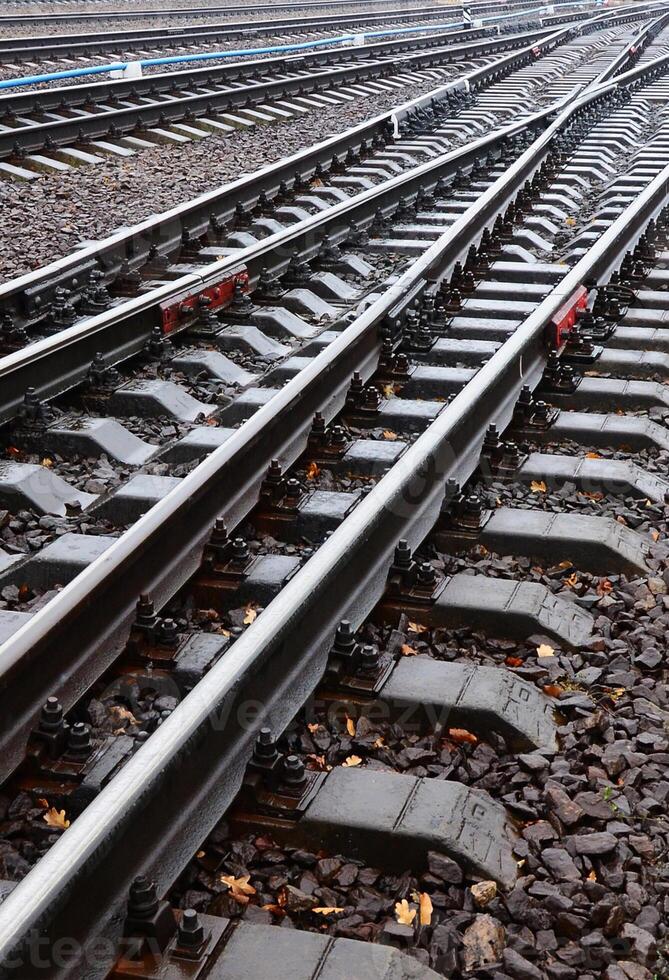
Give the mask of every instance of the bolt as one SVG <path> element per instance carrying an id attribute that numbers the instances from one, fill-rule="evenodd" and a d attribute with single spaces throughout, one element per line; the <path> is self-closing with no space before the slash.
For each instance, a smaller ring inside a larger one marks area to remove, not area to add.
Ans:
<path id="1" fill-rule="evenodd" d="M 137 918 L 150 918 L 154 915 L 158 908 L 159 903 L 155 886 L 153 882 L 149 882 L 144 875 L 139 875 L 134 880 L 130 888 L 128 903 L 128 912 L 130 916 Z"/>
<path id="2" fill-rule="evenodd" d="M 427 561 L 423 561 L 418 565 L 417 572 L 417 581 L 419 585 L 427 587 L 433 586 L 436 580 L 436 572 L 432 565 Z"/>
<path id="3" fill-rule="evenodd" d="M 276 742 L 271 729 L 267 727 L 263 727 L 259 731 L 254 745 L 253 756 L 256 761 L 264 763 L 273 761 L 277 756 Z"/>
<path id="4" fill-rule="evenodd" d="M 55 733 L 61 730 L 64 725 L 64 715 L 62 706 L 57 697 L 49 696 L 42 708 L 39 724 L 39 730 L 48 733 Z"/>
<path id="5" fill-rule="evenodd" d="M 178 630 L 177 623 L 172 618 L 166 618 L 159 621 L 156 627 L 155 634 L 155 638 L 157 643 L 162 646 L 174 646 L 178 641 Z"/>
<path id="6" fill-rule="evenodd" d="M 288 755 L 283 759 L 282 768 L 282 781 L 289 786 L 299 786 L 303 784 L 306 778 L 305 767 L 303 763 L 299 757 L 295 755 Z"/>
<path id="7" fill-rule="evenodd" d="M 344 655 L 351 655 L 356 646 L 355 635 L 351 623 L 347 620 L 342 620 L 336 630 L 332 648 L 333 653 Z"/>
<path id="8" fill-rule="evenodd" d="M 89 726 L 83 723 L 76 723 L 71 728 L 68 735 L 67 754 L 74 755 L 85 756 L 89 755 L 92 748 L 91 736 Z"/>
<path id="9" fill-rule="evenodd" d="M 155 613 L 154 603 L 148 594 L 141 594 L 136 605 L 136 610 L 135 621 L 138 626 L 149 626 L 153 625 Z"/>
<path id="10" fill-rule="evenodd" d="M 371 672 L 378 668 L 380 657 L 379 648 L 371 644 L 367 644 L 361 647 L 359 655 L 359 669 L 363 672 Z"/>
<path id="11" fill-rule="evenodd" d="M 406 539 L 400 539 L 395 549 L 393 563 L 394 567 L 400 570 L 405 571 L 410 569 L 412 561 L 412 553 L 410 548 Z"/>
<path id="12" fill-rule="evenodd" d="M 178 946 L 190 949 L 198 948 L 204 940 L 204 929 L 199 919 L 198 913 L 192 909 L 185 909 L 182 914 L 178 929 L 177 938 L 177 942 Z"/>
<path id="13" fill-rule="evenodd" d="M 231 556 L 233 560 L 238 562 L 245 561 L 249 558 L 250 552 L 247 544 L 242 537 L 236 537 L 232 543 Z"/>

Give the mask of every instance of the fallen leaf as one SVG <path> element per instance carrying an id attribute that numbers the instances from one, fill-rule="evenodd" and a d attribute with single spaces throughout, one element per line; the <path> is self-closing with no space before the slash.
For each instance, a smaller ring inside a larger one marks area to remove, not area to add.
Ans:
<path id="1" fill-rule="evenodd" d="M 574 587 L 579 583 L 579 579 L 575 572 L 564 580 L 566 585 L 570 587 Z"/>
<path id="2" fill-rule="evenodd" d="M 307 727 L 310 733 L 315 733 L 320 727 L 319 723 L 308 723 Z"/>
<path id="3" fill-rule="evenodd" d="M 356 725 L 355 720 L 347 716 L 346 725 L 347 731 L 350 736 L 355 736 L 356 732 Z"/>
<path id="4" fill-rule="evenodd" d="M 332 767 L 327 764 L 324 755 L 316 755 L 310 754 L 306 756 L 307 763 L 314 763 L 307 768 L 318 771 L 330 771 Z"/>
<path id="5" fill-rule="evenodd" d="M 508 656 L 505 660 L 505 664 L 510 667 L 519 667 L 523 665 L 523 659 L 519 657 L 512 656 Z"/>
<path id="6" fill-rule="evenodd" d="M 396 394 L 395 387 L 391 382 L 386 384 L 382 385 L 382 390 L 385 397 L 389 399 L 393 398 Z"/>
<path id="7" fill-rule="evenodd" d="M 244 608 L 245 614 L 243 621 L 243 625 L 249 625 L 253 623 L 257 617 L 257 610 L 255 604 L 250 604 Z"/>
<path id="8" fill-rule="evenodd" d="M 66 818 L 64 809 L 59 811 L 54 807 L 51 807 L 43 816 L 42 818 L 47 825 L 56 829 L 64 830 L 70 827 L 70 821 Z"/>
<path id="9" fill-rule="evenodd" d="M 411 633 L 421 633 L 426 631 L 427 627 L 422 624 L 415 622 L 408 622 L 408 631 Z"/>
<path id="10" fill-rule="evenodd" d="M 569 217 L 565 218 L 565 224 L 569 227 L 574 227 L 576 224 L 576 219 L 572 217 Z"/>
<path id="11" fill-rule="evenodd" d="M 610 700 L 616 701 L 620 699 L 625 693 L 626 689 L 621 687 L 616 689 L 609 693 Z"/>
<path id="12" fill-rule="evenodd" d="M 409 644 L 403 644 L 401 647 L 401 654 L 404 656 L 412 656 L 417 655 L 417 650 Z"/>
<path id="13" fill-rule="evenodd" d="M 307 465 L 306 470 L 306 476 L 307 480 L 313 480 L 317 478 L 320 474 L 320 469 L 316 462 L 312 461 Z"/>
<path id="14" fill-rule="evenodd" d="M 585 458 L 588 459 L 600 459 L 601 457 L 600 455 L 594 452 L 589 452 L 585 454 Z"/>
<path id="15" fill-rule="evenodd" d="M 359 766 L 362 762 L 362 758 L 356 755 L 351 755 L 345 759 L 345 760 L 342 764 L 343 767 L 355 767 Z"/>
<path id="16" fill-rule="evenodd" d="M 385 746 L 384 740 L 382 736 L 380 736 L 372 743 L 372 747 L 376 749 L 379 749 Z"/>
<path id="17" fill-rule="evenodd" d="M 218 420 L 215 418 L 211 418 L 211 417 L 205 420 L 205 425 L 209 426 L 214 427 L 218 426 L 219 424 Z"/>
<path id="18" fill-rule="evenodd" d="M 53 461 L 51 458 L 45 457 L 41 460 L 41 465 L 45 467 L 46 468 L 51 468 L 53 465 Z"/>
<path id="19" fill-rule="evenodd" d="M 544 481 L 532 481 L 530 485 L 531 491 L 535 493 L 543 493 L 547 492 L 547 487 Z"/>
<path id="20" fill-rule="evenodd" d="M 383 430 L 383 438 L 389 441 L 395 441 L 398 437 L 396 433 L 390 430 Z"/>
<path id="21" fill-rule="evenodd" d="M 558 698 L 564 689 L 558 685 L 554 684 L 548 684 L 543 686 L 543 690 L 546 695 L 551 697 Z"/>
<path id="22" fill-rule="evenodd" d="M 334 914 L 343 912 L 345 910 L 341 907 L 316 907 L 310 910 L 315 913 L 320 915 L 327 916 Z"/>
<path id="23" fill-rule="evenodd" d="M 539 658 L 546 657 L 550 657 L 554 656 L 554 648 L 553 648 L 547 644 L 540 644 L 536 649 L 537 654 Z"/>
<path id="24" fill-rule="evenodd" d="M 475 735 L 466 730 L 457 728 L 448 729 L 448 737 L 453 741 L 457 743 L 462 743 L 477 744 L 478 740 Z"/>
<path id="25" fill-rule="evenodd" d="M 497 885 L 495 881 L 487 880 L 475 884 L 470 887 L 470 891 L 477 907 L 482 908 L 489 904 L 497 895 Z"/>
<path id="26" fill-rule="evenodd" d="M 598 492 L 578 491 L 579 495 L 584 497 L 593 501 L 599 501 L 603 499 L 604 495 L 602 492 Z"/>
<path id="27" fill-rule="evenodd" d="M 416 909 L 410 906 L 406 899 L 404 899 L 395 904 L 395 916 L 398 923 L 411 926 L 416 916 Z"/>
<path id="28" fill-rule="evenodd" d="M 205 850 L 201 850 L 197 852 L 196 857 L 196 858 L 200 859 L 206 856 L 206 852 Z"/>
<path id="29" fill-rule="evenodd" d="M 49 805 L 48 801 L 44 798 L 40 798 L 37 800 L 37 804 L 42 807 L 46 809 L 49 809 Z"/>
<path id="30" fill-rule="evenodd" d="M 595 881 L 597 880 L 596 872 L 595 872 L 593 868 L 587 876 L 588 880 Z"/>
<path id="31" fill-rule="evenodd" d="M 607 578 L 603 578 L 599 583 L 596 590 L 599 595 L 604 595 L 611 592 L 613 588 L 613 584 Z"/>
<path id="32" fill-rule="evenodd" d="M 657 542 L 659 540 L 660 536 L 660 532 L 656 530 L 651 530 L 651 536 L 653 540 L 653 541 Z"/>
<path id="33" fill-rule="evenodd" d="M 128 721 L 130 725 L 137 725 L 138 722 L 133 713 L 128 709 L 120 705 L 114 705 L 109 708 L 109 712 L 113 717 L 116 722 L 124 720 Z"/>
<path id="34" fill-rule="evenodd" d="M 236 878 L 231 875 L 222 875 L 218 878 L 223 884 L 227 885 L 232 898 L 240 904 L 245 905 L 249 903 L 249 897 L 256 894 L 256 889 L 249 884 L 250 874 Z"/>
<path id="35" fill-rule="evenodd" d="M 10 455 L 16 457 L 20 457 L 22 454 L 21 450 L 13 446 L 9 446 L 6 451 Z"/>
<path id="36" fill-rule="evenodd" d="M 421 926 L 429 926 L 431 922 L 433 907 L 430 897 L 427 893 L 420 893 L 419 898 L 419 917 Z"/>

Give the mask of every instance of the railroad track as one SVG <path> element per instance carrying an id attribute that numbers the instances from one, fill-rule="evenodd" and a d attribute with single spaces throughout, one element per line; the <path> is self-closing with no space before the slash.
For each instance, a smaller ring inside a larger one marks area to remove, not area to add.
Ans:
<path id="1" fill-rule="evenodd" d="M 501 72 L 517 60 L 503 53 L 521 49 L 525 56 L 535 42 L 556 32 L 552 27 L 537 31 L 453 44 L 453 36 L 376 43 L 359 47 L 353 60 L 347 51 L 326 52 L 295 58 L 284 57 L 181 72 L 152 75 L 136 80 L 22 92 L 0 98 L 4 130 L 0 135 L 0 156 L 11 164 L 2 171 L 6 178 L 32 180 L 37 173 L 64 169 L 69 164 L 95 164 L 104 155 L 129 155 L 153 141 L 167 142 L 206 137 L 210 132 L 229 133 L 236 128 L 279 123 L 334 100 L 351 101 L 365 93 L 379 91 L 379 80 L 392 89 L 422 77 L 417 73 L 431 70 L 435 78 L 491 66 L 495 59 Z"/>
<path id="2" fill-rule="evenodd" d="M 509 976 L 565 976 L 564 967 L 599 976 L 649 968 L 663 934 L 640 905 L 663 900 L 663 867 L 644 868 L 663 845 L 660 762 L 629 785 L 616 781 L 627 748 L 605 732 L 636 738 L 629 711 L 647 719 L 635 752 L 661 752 L 666 703 L 656 682 L 660 660 L 638 650 L 633 681 L 624 684 L 627 593 L 648 618 L 635 631 L 662 640 L 664 544 L 666 353 L 662 330 L 666 272 L 669 31 L 663 14 L 640 28 L 623 13 L 539 42 L 542 55 L 479 87 L 487 69 L 287 162 L 293 185 L 276 169 L 218 194 L 219 216 L 201 236 L 214 196 L 0 289 L 5 331 L 17 348 L 0 362 L 8 455 L 1 492 L 33 554 L 4 554 L 0 702 L 13 838 L 30 842 L 0 911 L 0 946 L 7 976 L 156 976 L 183 976 L 184 963 L 211 976 L 435 976 L 501 963 Z M 590 899 L 607 929 L 580 947 Z M 626 906 L 609 921 L 627 873 L 641 926 Z M 82 481 L 108 478 L 112 459 L 130 469 L 96 495 Z M 435 940 L 452 918 L 473 933 Z M 98 475 L 72 465 L 76 453 L 98 459 Z M 506 948 L 500 918 L 518 924 Z M 644 696 L 625 693 L 640 671 Z M 552 943 L 543 923 L 558 908 Z M 30 329 L 47 335 L 25 348 Z M 39 530 L 58 535 L 43 548 Z M 541 952 L 521 930 L 549 945 Z"/>

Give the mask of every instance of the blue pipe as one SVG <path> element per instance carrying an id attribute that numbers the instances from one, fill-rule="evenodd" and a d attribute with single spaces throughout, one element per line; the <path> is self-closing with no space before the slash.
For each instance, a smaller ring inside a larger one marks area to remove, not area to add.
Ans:
<path id="1" fill-rule="evenodd" d="M 144 67 L 214 60 L 236 57 L 245 57 L 278 53 L 284 53 L 349 42 L 361 35 L 349 34 L 336 37 L 285 45 L 259 48 L 166 57 L 140 60 L 139 64 Z M 123 70 L 128 67 L 129 61 L 69 70 L 46 74 L 27 76 L 21 78 L 0 80 L 0 90 L 25 86 L 62 79 L 77 78 Z M 375 38 L 441 30 L 448 28 L 465 26 L 463 20 L 443 24 L 402 28 L 373 32 L 363 32 L 365 38 Z M 544 6 L 504 16 L 492 16 L 484 18 L 476 18 L 484 22 L 497 22 L 544 12 L 548 9 Z M 572 3 L 556 3 L 555 6 L 560 8 L 598 4 L 602 0 L 576 0 Z"/>

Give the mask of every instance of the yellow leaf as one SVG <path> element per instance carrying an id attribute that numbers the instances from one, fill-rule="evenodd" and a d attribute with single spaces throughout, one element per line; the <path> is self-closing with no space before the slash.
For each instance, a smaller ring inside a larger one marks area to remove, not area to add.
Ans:
<path id="1" fill-rule="evenodd" d="M 411 633 L 421 633 L 426 631 L 427 627 L 422 624 L 415 622 L 408 622 L 408 631 Z"/>
<path id="2" fill-rule="evenodd" d="M 572 217 L 569 217 L 565 218 L 565 224 L 569 227 L 574 227 L 576 224 L 576 219 Z"/>
<path id="3" fill-rule="evenodd" d="M 544 481 L 532 481 L 530 485 L 531 492 L 540 493 L 538 492 L 544 493 L 547 491 L 547 487 Z"/>
<path id="4" fill-rule="evenodd" d="M 389 383 L 382 386 L 382 390 L 385 397 L 389 399 L 394 397 L 396 392 L 393 383 Z"/>
<path id="5" fill-rule="evenodd" d="M 600 459 L 601 457 L 600 455 L 594 452 L 589 452 L 585 454 L 585 458 L 588 459 Z"/>
<path id="6" fill-rule="evenodd" d="M 382 736 L 378 736 L 372 745 L 373 748 L 378 749 L 384 747 L 384 740 Z"/>
<path id="7" fill-rule="evenodd" d="M 587 877 L 588 877 L 588 880 L 595 881 L 597 880 L 596 872 L 593 870 L 591 870 Z"/>
<path id="8" fill-rule="evenodd" d="M 547 644 L 540 644 L 536 649 L 537 654 L 539 658 L 546 657 L 550 657 L 554 656 L 554 648 L 553 648 Z"/>
<path id="9" fill-rule="evenodd" d="M 652 530 L 651 532 L 651 536 L 653 540 L 653 541 L 657 542 L 659 540 L 660 536 L 660 532 L 656 530 Z"/>
<path id="10" fill-rule="evenodd" d="M 401 647 L 401 652 L 403 656 L 413 656 L 417 654 L 417 650 L 409 644 L 403 644 Z"/>
<path id="11" fill-rule="evenodd" d="M 579 582 L 578 577 L 575 572 L 564 580 L 566 584 L 570 587 L 575 587 Z"/>
<path id="12" fill-rule="evenodd" d="M 614 702 L 620 699 L 625 693 L 625 688 L 617 688 L 612 691 L 609 696 Z"/>
<path id="13" fill-rule="evenodd" d="M 70 825 L 70 821 L 66 818 L 64 809 L 59 811 L 54 807 L 51 807 L 43 816 L 43 820 L 51 827 L 62 830 L 67 829 Z"/>
<path id="14" fill-rule="evenodd" d="M 243 621 L 243 625 L 248 625 L 252 624 L 257 617 L 257 609 L 254 604 L 250 604 L 244 608 L 245 614 Z"/>
<path id="15" fill-rule="evenodd" d="M 356 755 L 351 755 L 345 759 L 345 760 L 342 764 L 343 767 L 355 767 L 359 766 L 362 762 L 362 758 Z"/>
<path id="16" fill-rule="evenodd" d="M 431 922 L 433 907 L 430 897 L 427 893 L 420 893 L 419 898 L 419 914 L 421 926 L 429 926 Z"/>
<path id="17" fill-rule="evenodd" d="M 417 910 L 409 905 L 406 899 L 403 900 L 395 904 L 395 916 L 398 923 L 406 925 L 411 925 L 415 919 Z"/>
<path id="18" fill-rule="evenodd" d="M 306 476 L 307 480 L 313 480 L 317 478 L 320 474 L 320 469 L 316 462 L 312 461 L 307 465 L 306 470 Z"/>
<path id="19" fill-rule="evenodd" d="M 308 723 L 307 727 L 310 733 L 315 733 L 320 727 L 321 726 L 317 723 Z"/>
<path id="20" fill-rule="evenodd" d="M 395 441 L 398 437 L 396 433 L 390 430 L 384 430 L 383 435 L 384 439 L 390 441 Z"/>
<path id="21" fill-rule="evenodd" d="M 348 734 L 353 737 L 356 733 L 356 725 L 354 719 L 347 716 L 346 726 Z"/>
<path id="22" fill-rule="evenodd" d="M 249 884 L 250 875 L 241 876 L 239 879 L 231 875 L 220 875 L 220 881 L 227 885 L 232 898 L 240 904 L 246 905 L 249 901 L 249 896 L 256 895 L 256 889 Z"/>
<path id="23" fill-rule="evenodd" d="M 334 914 L 343 912 L 345 910 L 340 907 L 314 907 L 311 911 L 315 913 L 320 915 L 327 916 Z"/>
<path id="24" fill-rule="evenodd" d="M 468 731 L 463 729 L 456 728 L 448 729 L 448 737 L 453 741 L 457 743 L 465 743 L 476 744 L 478 741 L 477 737 Z"/>
<path id="25" fill-rule="evenodd" d="M 46 457 L 41 460 L 42 467 L 43 466 L 47 468 L 51 468 L 53 465 L 53 460 L 47 457 Z"/>

